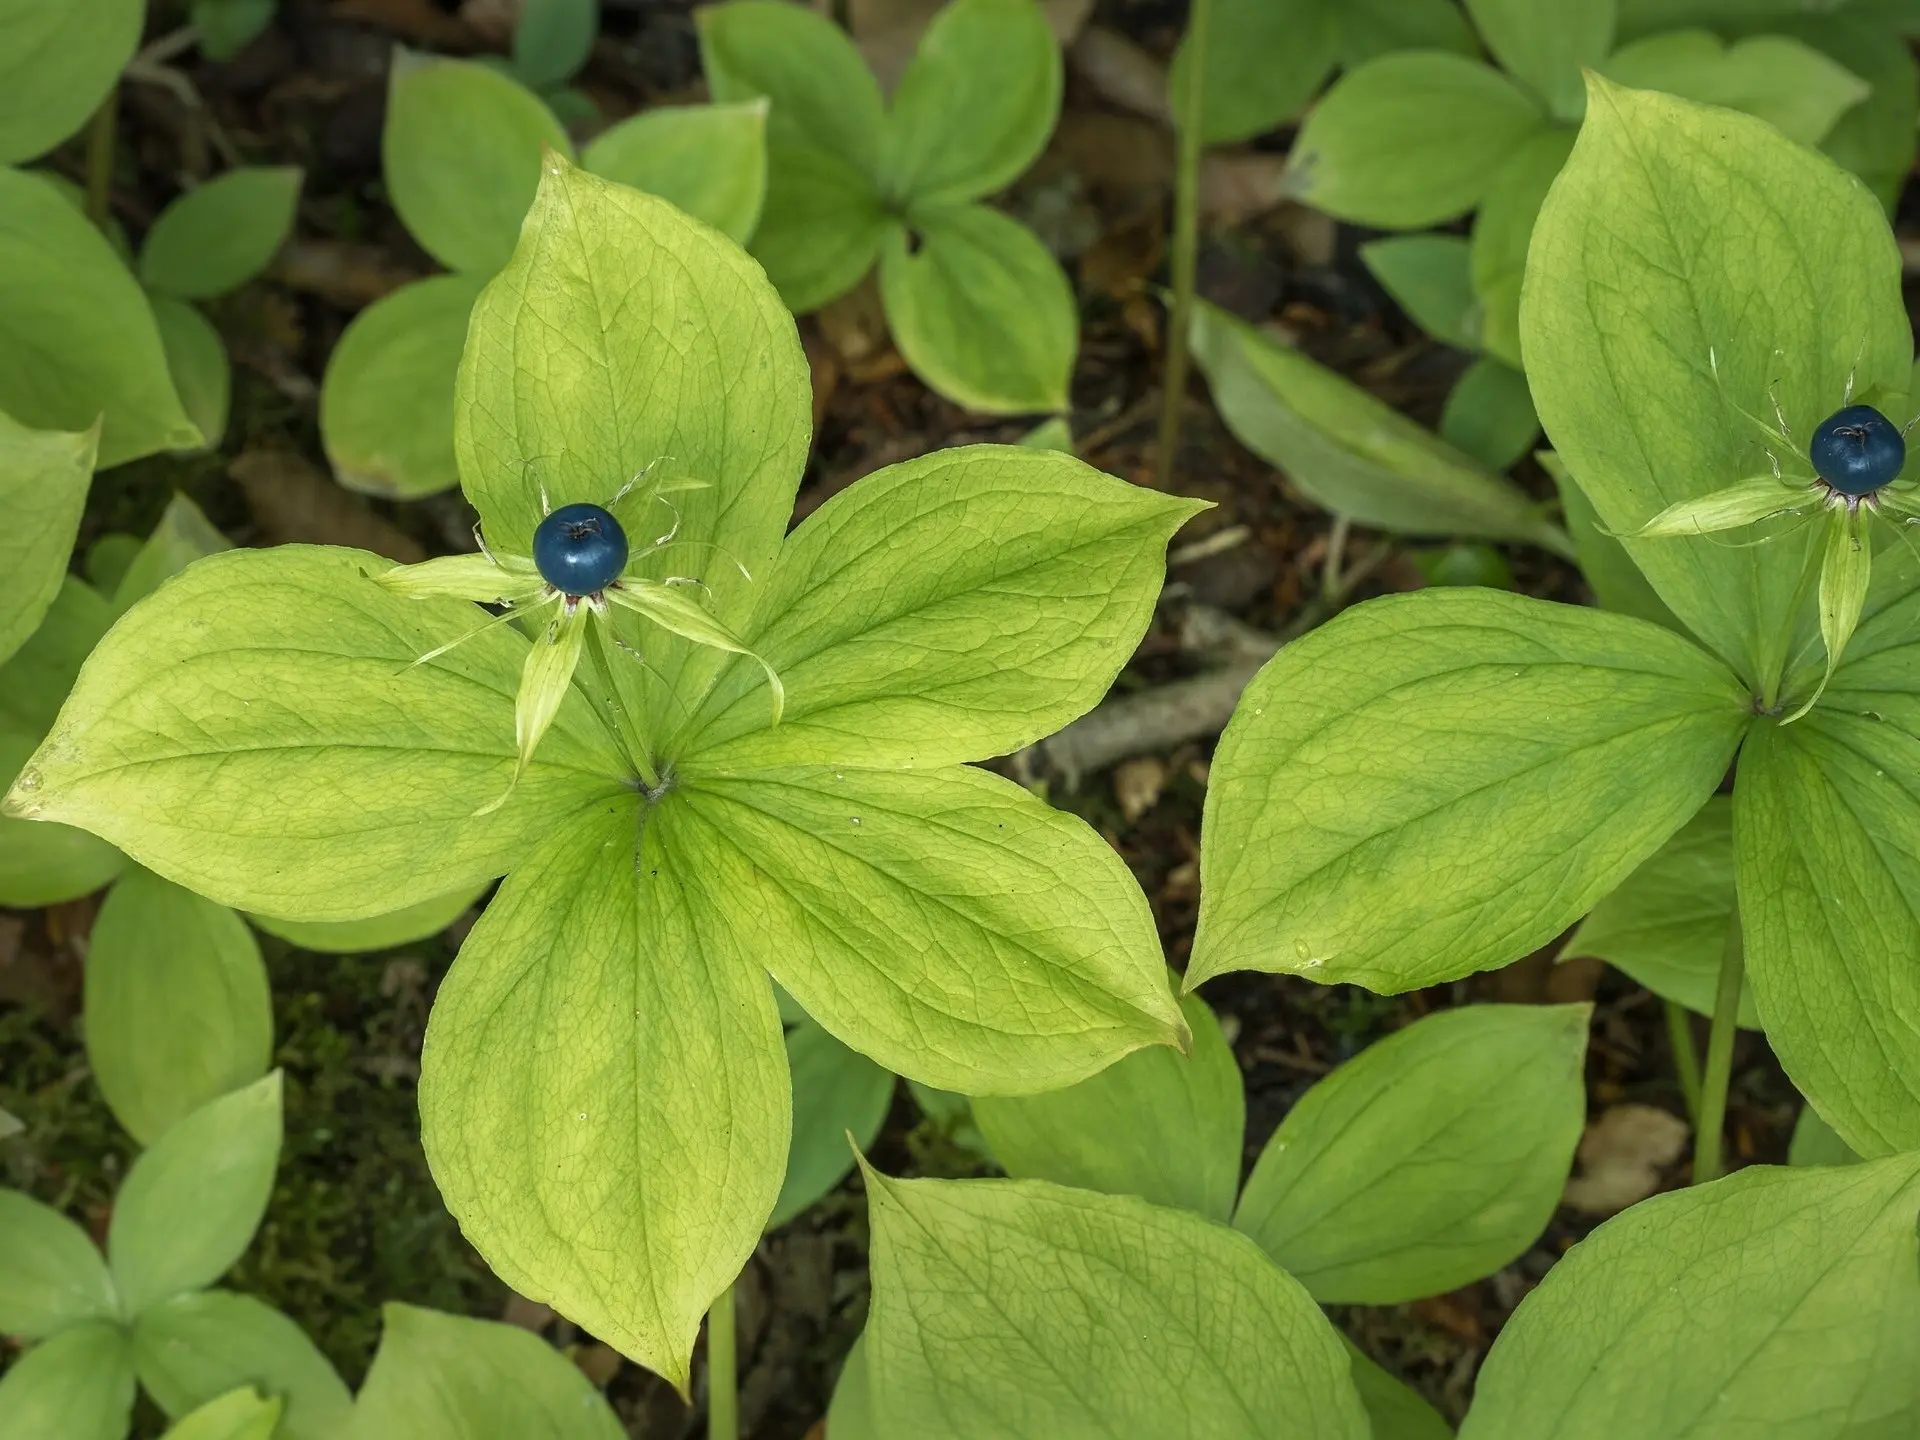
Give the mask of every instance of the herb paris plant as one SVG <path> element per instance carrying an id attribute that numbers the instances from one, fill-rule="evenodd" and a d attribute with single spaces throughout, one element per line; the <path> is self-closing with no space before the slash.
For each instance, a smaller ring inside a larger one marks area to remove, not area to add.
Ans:
<path id="1" fill-rule="evenodd" d="M 977 446 L 902 464 L 851 487 L 782 539 L 808 442 L 809 378 L 792 321 L 757 267 L 724 239 L 660 202 L 550 159 L 513 259 L 480 295 L 460 368 L 457 442 L 465 488 L 496 555 L 532 555 L 544 504 L 602 503 L 633 475 L 669 456 L 682 550 L 637 554 L 623 579 L 699 578 L 705 611 L 781 676 L 788 704 L 775 727 L 760 665 L 613 607 L 605 619 L 622 646 L 576 676 L 509 798 L 492 809 L 520 765 L 514 698 L 532 646 L 504 623 L 417 665 L 488 618 L 463 601 L 394 595 L 375 556 L 313 546 L 230 553 L 199 563 L 125 617 L 85 668 L 57 726 L 8 796 L 10 811 L 92 827 L 152 867 L 211 895 L 299 920 L 361 917 L 508 872 L 438 995 L 424 1051 L 420 1101 L 427 1152 L 449 1205 L 495 1271 L 685 1387 L 699 1314 L 733 1280 L 780 1192 L 789 1127 L 787 1066 L 768 971 L 826 1028 L 890 1068 L 944 1089 L 1033 1090 L 1078 1080 L 1139 1046 L 1185 1040 L 1146 904 L 1121 861 L 1091 829 L 965 761 L 1018 749 L 1094 704 L 1142 635 L 1161 582 L 1166 538 L 1198 506 L 1126 485 L 1055 452 Z"/>

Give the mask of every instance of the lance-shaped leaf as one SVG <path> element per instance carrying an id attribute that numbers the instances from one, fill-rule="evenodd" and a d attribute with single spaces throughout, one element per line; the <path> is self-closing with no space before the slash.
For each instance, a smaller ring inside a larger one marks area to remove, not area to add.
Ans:
<path id="1" fill-rule="evenodd" d="M 1399 533 L 1523 540 L 1565 553 L 1569 543 L 1520 489 L 1345 379 L 1204 302 L 1196 307 L 1192 336 L 1195 357 L 1206 372 L 1217 405 L 1236 438 L 1279 468 L 1310 500 L 1362 524 Z"/>
<path id="2" fill-rule="evenodd" d="M 853 1146 L 870 1147 L 885 1120 L 897 1085 L 894 1074 L 849 1048 L 808 1018 L 803 1020 L 785 1035 L 793 1094 L 793 1124 L 785 1180 L 767 1226 L 771 1230 L 800 1214 L 838 1185 L 854 1166 Z"/>
<path id="3" fill-rule="evenodd" d="M 1215 755 L 1205 814 L 1201 912 L 1188 985 L 1233 969 L 1260 969 L 1396 993 L 1505 963 L 1552 939 L 1662 844 L 1716 789 L 1751 718 L 1750 698 L 1724 668 L 1694 645 L 1642 621 L 1485 590 L 1433 590 L 1365 603 L 1282 650 L 1249 685 Z"/>
<path id="4" fill-rule="evenodd" d="M 0 572 L 0 666 L 35 632 L 61 587 L 87 495 L 100 436 L 99 425 L 78 433 L 33 430 L 0 413 Z"/>
<path id="5" fill-rule="evenodd" d="M 1106 692 L 1145 632 L 1161 587 L 1165 541 L 1201 504 L 1122 483 L 1065 455 L 1003 446 L 951 449 L 889 468 L 832 497 L 793 534 L 761 590 L 747 637 L 785 684 L 789 701 L 781 725 L 769 729 L 765 685 L 746 665 L 725 677 L 691 726 L 685 748 L 702 766 L 733 771 L 816 761 L 923 768 L 1011 753 L 1084 714 Z"/>
<path id="6" fill-rule="evenodd" d="M 1557 119 L 1578 120 L 1585 102 L 1581 77 L 1582 69 L 1598 65 L 1612 47 L 1615 28 L 1615 0 L 1569 0 L 1549 10 L 1525 0 L 1466 0 L 1466 7 L 1489 50 L 1507 72 L 1529 87 Z"/>
<path id="7" fill-rule="evenodd" d="M 1813 484 L 1784 482 L 1768 474 L 1745 479 L 1713 492 L 1675 502 L 1638 527 L 1618 537 L 1633 540 L 1700 535 L 1741 527 L 1774 517 L 1809 510 L 1819 498 Z"/>
<path id="8" fill-rule="evenodd" d="M 31 0 L 9 0 L 0 6 L 0 100 L 0 166 L 34 159 L 77 131 L 116 84 L 140 37 L 146 8 L 137 0 L 82 0 L 50 7 Z"/>
<path id="9" fill-rule="evenodd" d="M 117 1298 L 111 1277 L 91 1239 L 72 1219 L 18 1191 L 0 1188 L 0 1332 L 36 1340 L 90 1319 L 117 1319 Z"/>
<path id="10" fill-rule="evenodd" d="M 1920 1339 L 1915 1219 L 1920 1210 L 1920 1157 L 1909 1155 L 1838 1169 L 1750 1168 L 1708 1185 L 1654 1197 L 1607 1222 L 1560 1261 L 1510 1318 L 1483 1365 L 1460 1440 L 1615 1440 L 1673 1440 L 1710 1434 L 1792 1435 L 1813 1440 L 1909 1433 L 1920 1420 L 1920 1370 L 1911 1363 Z"/>
<path id="11" fill-rule="evenodd" d="M 356 1403 L 352 1433 L 357 1440 L 458 1440 L 477 1435 L 550 1437 L 554 1440 L 623 1440 L 626 1430 L 581 1370 L 535 1334 L 516 1326 L 451 1315 L 399 1303 L 382 1307 L 383 1329 L 379 1348 Z"/>
<path id="12" fill-rule="evenodd" d="M 299 167 L 238 167 L 182 195 L 163 210 L 145 239 L 138 267 L 143 284 L 153 293 L 185 299 L 209 299 L 235 289 L 263 271 L 284 242 L 292 226 L 303 177 Z"/>
<path id="13" fill-rule="evenodd" d="M 134 1360 L 141 1384 L 168 1416 L 178 1418 L 244 1384 L 285 1402 L 276 1440 L 340 1440 L 352 1417 L 352 1396 L 332 1366 L 294 1322 L 278 1310 L 248 1296 L 215 1290 L 180 1295 L 141 1314 L 133 1327 Z"/>
<path id="14" fill-rule="evenodd" d="M 8 341 L 0 350 L 0 408 L 21 424 L 38 429 L 85 431 L 104 416 L 96 462 L 104 468 L 165 449 L 192 448 L 203 439 L 180 405 L 148 302 L 107 240 L 53 185 L 34 175 L 0 168 L 0 330 Z"/>
<path id="15" fill-rule="evenodd" d="M 1829 521 L 1818 585 L 1818 606 L 1821 638 L 1825 652 L 1825 667 L 1819 683 L 1785 720 L 1796 720 L 1811 710 L 1830 681 L 1863 614 L 1871 579 L 1872 542 L 1866 530 L 1870 512 L 1855 510 Z"/>
<path id="16" fill-rule="evenodd" d="M 581 163 L 596 174 L 665 199 L 744 245 L 753 234 L 763 208 L 767 179 L 766 127 L 768 102 L 763 98 L 730 105 L 666 106 L 645 110 L 603 131 L 583 151 Z"/>
<path id="17" fill-rule="evenodd" d="M 1745 413 L 1773 415 L 1769 392 L 1778 399 L 1792 433 L 1802 437 L 1837 407 L 1851 373 L 1860 394 L 1877 385 L 1904 392 L 1911 362 L 1911 333 L 1900 296 L 1900 259 L 1877 203 L 1853 178 L 1757 119 L 1595 79 L 1579 142 L 1540 216 L 1533 241 L 1522 320 L 1528 376 L 1548 436 L 1610 530 L 1627 535 L 1665 508 L 1767 470 L 1765 438 Z M 1806 528 L 1745 549 L 1711 536 L 1623 541 L 1662 598 L 1760 694 L 1776 695 L 1787 658 L 1813 617 L 1794 608 L 1815 535 Z M 1790 216 L 1778 204 L 1782 193 L 1798 196 Z"/>
<path id="18" fill-rule="evenodd" d="M 167 1128 L 203 1105 L 264 1076 L 271 1058 L 272 1014 L 267 976 L 254 936 L 234 912 L 136 867 L 115 886 L 102 906 L 90 938 L 85 974 L 85 1037 L 88 1060 L 105 1099 L 125 1129 L 142 1145 L 151 1145 Z"/>
<path id="19" fill-rule="evenodd" d="M 552 838 L 509 877 L 468 938 L 436 999 L 422 1056 L 421 1131 L 436 1181 L 464 1231 L 496 1272 L 523 1295 L 542 1300 L 685 1390 L 699 1317 L 746 1263 L 781 1187 L 789 1128 L 787 1065 L 765 964 L 766 935 L 750 950 L 710 943 L 708 901 L 664 829 L 665 812 L 632 798 L 580 810 L 554 824 Z"/>
<path id="20" fill-rule="evenodd" d="M 1190 1055 L 1161 1046 L 1133 1053 L 1077 1085 L 1036 1095 L 975 1097 L 971 1111 L 1000 1165 L 1014 1178 L 1040 1179 L 1110 1194 L 1132 1195 L 1225 1222 L 1231 1215 L 1239 1185 L 1246 1103 L 1240 1069 L 1211 1009 L 1197 996 L 1187 996 L 1181 1006 L 1194 1038 Z"/>
<path id="21" fill-rule="evenodd" d="M 1584 1067 L 1590 1006 L 1475 1005 L 1433 1014 L 1375 1044 L 1308 1089 L 1263 1149 L 1232 1219 L 1320 1301 L 1394 1304 L 1449 1291 L 1484 1277 L 1523 1254 L 1545 1228 L 1559 1201 L 1585 1120 Z"/>
<path id="22" fill-rule="evenodd" d="M 1913 841 L 1912 809 L 1920 800 L 1920 742 L 1907 727 L 1915 704 L 1910 679 L 1892 681 L 1900 691 L 1882 697 L 1865 688 L 1887 675 L 1884 651 L 1874 664 L 1843 665 L 1822 705 L 1792 727 L 1760 727 L 1743 753 L 1735 795 L 1735 849 L 1748 979 L 1771 1045 L 1793 1082 L 1856 1152 L 1869 1156 L 1920 1147 L 1920 975 L 1910 960 L 1920 946 L 1920 846 Z"/>
<path id="23" fill-rule="evenodd" d="M 867 1168 L 874 1294 L 865 1339 L 875 1433 L 941 1440 L 980 1440 L 1013 1435 L 1089 1440 L 1119 1435 L 1207 1436 L 1214 1440 L 1270 1440 L 1277 1434 L 1359 1440 L 1370 1433 L 1339 1335 L 1300 1286 L 1233 1231 L 1186 1212 L 1036 1181 L 893 1180 Z"/>
<path id="24" fill-rule="evenodd" d="M 123 1440 L 129 1432 L 135 1393 L 135 1379 L 127 1338 L 116 1324 L 91 1320 L 64 1330 L 16 1359 L 0 1382 L 0 1433 L 21 1437 L 57 1437 L 61 1440 Z"/>
<path id="25" fill-rule="evenodd" d="M 1093 830 L 996 775 L 969 768 L 898 772 L 810 767 L 727 776 L 691 766 L 652 824 L 670 826 L 670 845 L 701 902 L 704 947 L 763 966 L 829 1031 L 890 1069 L 935 1087 L 973 1094 L 1032 1093 L 1082 1079 L 1143 1045 L 1187 1042 L 1185 1024 L 1169 988 L 1150 914 L 1124 863 Z"/>

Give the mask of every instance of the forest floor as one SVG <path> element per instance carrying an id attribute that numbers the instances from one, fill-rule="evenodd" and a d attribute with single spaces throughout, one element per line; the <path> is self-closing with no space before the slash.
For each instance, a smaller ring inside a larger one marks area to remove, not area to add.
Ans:
<path id="1" fill-rule="evenodd" d="M 502 48 L 485 0 L 283 0 L 276 24 L 229 64 L 182 61 L 205 110 L 160 87 L 124 86 L 113 210 L 137 234 L 190 175 L 206 175 L 229 143 L 247 161 L 307 168 L 296 238 L 267 277 L 211 308 L 236 360 L 234 420 L 218 453 L 135 462 L 96 479 L 80 543 L 113 529 L 144 534 L 179 488 L 241 545 L 303 540 L 356 544 L 408 559 L 464 545 L 472 514 L 457 494 L 405 506 L 368 501 L 332 485 L 318 441 L 315 395 L 330 350 L 355 310 L 433 267 L 386 205 L 379 172 L 385 72 L 395 42 L 458 53 Z M 635 1436 L 655 1440 L 695 1433 L 696 1419 L 664 1384 L 505 1288 L 465 1243 L 437 1195 L 420 1149 L 414 1087 L 429 1005 L 472 914 L 440 938 L 391 953 L 345 958 L 310 955 L 263 936 L 276 1006 L 277 1063 L 287 1072 L 287 1138 L 277 1188 L 258 1241 L 228 1283 L 286 1308 L 357 1386 L 378 1340 L 380 1303 L 402 1300 L 541 1328 L 604 1386 Z M 1140 103 L 1177 38 L 1182 7 L 1159 0 L 1100 0 L 1088 23 L 1126 44 L 1075 46 L 1061 130 L 1047 155 L 1005 201 L 1065 254 L 1084 303 L 1072 422 L 1083 458 L 1125 479 L 1152 484 L 1159 378 L 1170 139 Z M 1556 965 L 1554 945 L 1502 971 L 1395 998 L 1281 977 L 1236 974 L 1208 986 L 1247 1079 L 1249 1163 L 1297 1095 L 1326 1070 L 1421 1013 L 1471 1000 L 1594 1000 L 1589 1111 L 1623 1116 L 1587 1154 L 1630 1201 L 1686 1180 L 1685 1152 L 1637 1106 L 1685 1116 L 1659 1001 L 1620 975 L 1579 959 Z M 1313 355 L 1429 425 L 1466 357 L 1423 337 L 1381 292 L 1354 254 L 1362 235 L 1276 199 L 1285 132 L 1218 167 L 1202 260 L 1201 292 L 1248 320 L 1281 323 Z M 1194 642 L 1193 611 L 1226 615 L 1271 636 L 1319 616 L 1333 525 L 1230 437 L 1194 381 L 1173 487 L 1218 503 L 1176 539 L 1167 604 L 1119 688 L 1138 695 L 1219 664 L 1218 648 Z M 94 900 L 33 912 L 0 911 L 0 1104 L 27 1121 L 27 1132 L 0 1143 L 0 1179 L 64 1208 L 104 1235 L 112 1194 L 133 1153 L 90 1082 L 78 1031 L 82 965 Z M 866 1303 L 864 1204 L 854 1181 L 762 1244 L 742 1283 L 742 1408 L 754 1440 L 812 1438 Z M 956 443 L 1017 439 L 1032 423 L 970 416 L 924 390 L 888 344 L 872 298 L 858 295 L 801 324 L 815 373 L 817 437 L 798 512 L 878 467 Z M 1151 899 L 1171 964 L 1183 965 L 1194 933 L 1201 814 L 1212 735 L 1075 775 L 1030 754 L 1018 770 L 1101 831 L 1130 864 Z M 1338 1307 L 1337 1318 L 1362 1346 L 1458 1418 L 1478 1362 L 1518 1299 L 1602 1215 L 1565 1207 L 1531 1252 L 1489 1280 L 1407 1307 Z M 680 0 L 604 0 L 604 31 L 581 83 L 609 116 L 701 95 L 690 5 Z M 1782 1160 L 1798 1101 L 1757 1035 L 1741 1034 L 1731 1095 L 1730 1163 Z M 874 1156 L 885 1170 L 981 1174 L 978 1156 L 915 1109 L 902 1090 Z M 1343 552 L 1368 567 L 1345 600 L 1424 583 L 1410 550 L 1355 532 Z M 1579 575 L 1541 551 L 1503 550 L 1519 590 L 1559 600 L 1585 599 Z M 914 0 L 854 0 L 855 15 L 914 9 Z M 74 140 L 50 163 L 78 177 L 85 141 Z M 1517 478 L 1545 498 L 1552 485 L 1529 460 Z M 158 1413 L 142 1409 L 142 1434 L 158 1433 Z"/>

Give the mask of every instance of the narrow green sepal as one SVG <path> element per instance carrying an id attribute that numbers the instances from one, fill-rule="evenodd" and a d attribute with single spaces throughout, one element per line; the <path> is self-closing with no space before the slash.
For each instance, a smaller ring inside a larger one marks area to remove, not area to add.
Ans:
<path id="1" fill-rule="evenodd" d="M 515 702 L 516 762 L 512 781 L 500 797 L 475 812 L 476 816 L 494 812 L 511 796 L 541 740 L 564 701 L 581 654 L 591 611 L 591 602 L 568 597 L 534 638 L 525 661 Z"/>
<path id="2" fill-rule="evenodd" d="M 696 643 L 751 658 L 764 669 L 771 693 L 772 723 L 778 724 L 785 709 L 785 688 L 773 666 L 752 651 L 726 626 L 680 587 L 628 576 L 607 587 L 605 598 L 643 615 L 665 629 Z"/>
<path id="3" fill-rule="evenodd" d="M 1828 684 L 1861 617 L 1870 582 L 1871 548 L 1864 533 L 1870 512 L 1863 508 L 1838 511 L 1830 528 L 1821 567 L 1819 586 L 1820 627 L 1826 654 L 1825 672 L 1813 693 L 1780 723 L 1790 723 L 1804 716 L 1818 700 Z"/>
<path id="4" fill-rule="evenodd" d="M 1748 478 L 1726 488 L 1668 506 L 1636 530 L 1616 532 L 1616 538 L 1662 538 L 1704 534 L 1743 526 L 1783 514 L 1803 512 L 1818 500 L 1812 487 L 1797 485 L 1768 475 Z"/>
<path id="5" fill-rule="evenodd" d="M 410 599 L 431 598 L 455 598 L 481 603 L 509 603 L 530 597 L 539 591 L 543 583 L 531 561 L 512 556 L 499 559 L 485 553 L 439 557 L 415 564 L 394 567 L 375 576 L 377 582 L 393 593 Z"/>

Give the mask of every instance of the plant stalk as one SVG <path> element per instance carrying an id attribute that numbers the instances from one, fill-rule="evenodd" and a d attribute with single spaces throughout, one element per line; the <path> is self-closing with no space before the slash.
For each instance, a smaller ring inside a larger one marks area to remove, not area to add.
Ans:
<path id="1" fill-rule="evenodd" d="M 109 90 L 89 123 L 86 152 L 86 188 L 85 211 L 88 219 L 97 227 L 104 229 L 109 217 L 117 112 L 118 85 Z"/>
<path id="2" fill-rule="evenodd" d="M 660 783 L 658 773 L 649 761 L 643 735 L 626 711 L 621 691 L 614 679 L 598 624 L 590 623 L 587 631 L 586 646 L 598 678 L 607 689 L 609 702 L 617 713 L 616 728 L 625 744 L 626 753 L 648 791 L 658 790 Z"/>
<path id="3" fill-rule="evenodd" d="M 707 1380 L 708 1394 L 708 1440 L 739 1440 L 736 1345 L 735 1293 L 731 1284 L 714 1303 L 708 1314 Z"/>
<path id="4" fill-rule="evenodd" d="M 1177 118 L 1178 144 L 1174 197 L 1174 218 L 1170 262 L 1173 298 L 1167 331 L 1162 403 L 1155 462 L 1155 488 L 1166 490 L 1171 481 L 1178 444 L 1188 371 L 1188 340 L 1194 296 L 1199 216 L 1199 176 L 1204 118 L 1206 57 L 1212 0 L 1191 0 L 1185 44 L 1191 60 L 1186 69 L 1187 86 Z"/>
<path id="5" fill-rule="evenodd" d="M 1737 1015 L 1744 980 L 1743 945 L 1738 911 L 1730 920 L 1720 966 L 1704 1070 L 1701 1083 L 1692 1183 L 1703 1184 L 1720 1177 L 1723 1164 L 1723 1137 Z"/>
<path id="6" fill-rule="evenodd" d="M 1700 1065 L 1689 1010 L 1676 1002 L 1667 999 L 1664 1003 L 1667 1028 L 1678 1082 L 1682 1091 L 1689 1117 L 1698 1127 L 1700 1108 L 1701 1076 Z"/>

